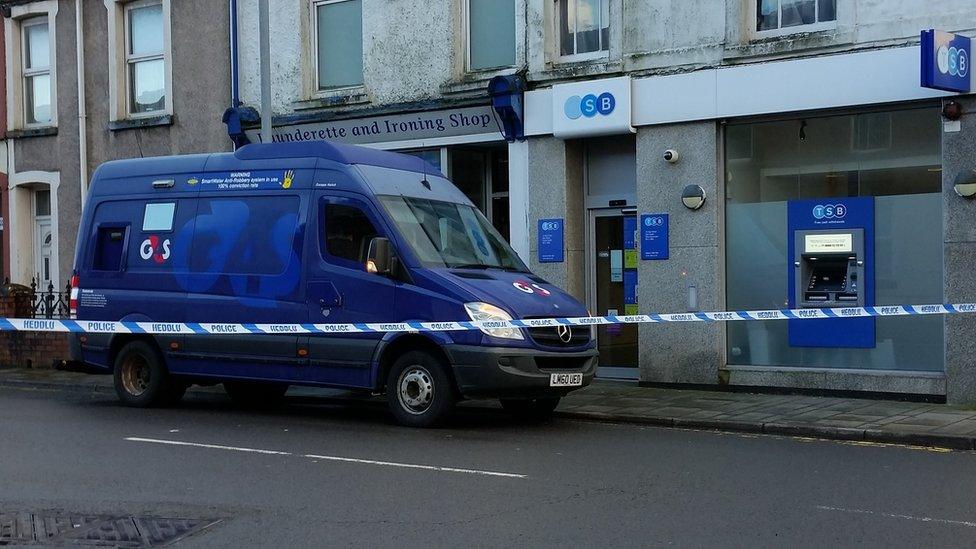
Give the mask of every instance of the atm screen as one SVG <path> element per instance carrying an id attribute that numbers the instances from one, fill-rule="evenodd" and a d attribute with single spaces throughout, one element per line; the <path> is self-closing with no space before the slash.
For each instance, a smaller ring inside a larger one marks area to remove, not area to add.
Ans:
<path id="1" fill-rule="evenodd" d="M 813 268 L 809 285 L 808 290 L 818 292 L 841 292 L 846 291 L 846 287 L 848 265 L 846 260 L 843 262 L 833 262 L 820 264 Z"/>

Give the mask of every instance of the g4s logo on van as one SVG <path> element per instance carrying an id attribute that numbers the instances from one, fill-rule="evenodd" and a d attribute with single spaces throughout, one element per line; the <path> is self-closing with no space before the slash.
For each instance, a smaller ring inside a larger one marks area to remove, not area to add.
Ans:
<path id="1" fill-rule="evenodd" d="M 140 246 L 140 255 L 144 261 L 152 259 L 155 263 L 160 264 L 164 263 L 171 257 L 171 243 L 170 239 L 165 239 L 161 241 L 157 235 L 151 235 L 144 240 Z"/>
<path id="2" fill-rule="evenodd" d="M 513 282 L 513 286 L 520 291 L 529 294 L 538 294 L 544 297 L 550 296 L 551 292 L 537 284 L 532 284 L 526 281 L 520 280 Z"/>

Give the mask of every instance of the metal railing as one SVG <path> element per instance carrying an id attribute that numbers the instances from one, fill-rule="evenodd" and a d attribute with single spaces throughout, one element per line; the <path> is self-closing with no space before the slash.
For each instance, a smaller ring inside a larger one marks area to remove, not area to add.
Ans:
<path id="1" fill-rule="evenodd" d="M 42 284 L 37 278 L 32 278 L 30 288 L 31 318 L 58 319 L 65 319 L 69 317 L 70 284 L 65 286 L 64 291 L 55 291 L 55 286 L 49 281 L 46 289 L 37 287 Z"/>

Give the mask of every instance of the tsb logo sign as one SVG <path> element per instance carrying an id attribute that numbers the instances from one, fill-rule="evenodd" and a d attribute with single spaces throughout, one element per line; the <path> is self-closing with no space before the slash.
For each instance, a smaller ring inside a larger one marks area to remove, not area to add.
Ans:
<path id="1" fill-rule="evenodd" d="M 568 97 L 564 105 L 564 111 L 567 118 L 573 120 L 579 119 L 581 117 L 591 118 L 599 114 L 605 116 L 610 115 L 616 107 L 616 98 L 609 92 L 604 92 L 598 96 L 593 94 L 588 94 L 582 97 L 575 95 Z"/>
<path id="2" fill-rule="evenodd" d="M 846 217 L 847 207 L 841 203 L 836 205 L 818 205 L 813 208 L 812 213 L 815 219 L 819 220 L 826 219 L 842 219 Z"/>
<path id="3" fill-rule="evenodd" d="M 559 229 L 559 223 L 555 221 L 545 221 L 547 222 L 542 222 L 540 226 L 543 231 L 555 231 Z"/>
<path id="4" fill-rule="evenodd" d="M 155 263 L 160 264 L 164 263 L 170 258 L 171 254 L 170 248 L 171 242 L 167 239 L 161 241 L 157 235 L 152 235 L 143 241 L 140 247 L 140 255 L 144 261 L 152 259 Z"/>
<path id="5" fill-rule="evenodd" d="M 963 78 L 967 76 L 969 69 L 969 61 L 967 52 L 965 49 L 943 45 L 939 49 L 937 53 L 937 60 L 938 70 L 943 74 Z"/>

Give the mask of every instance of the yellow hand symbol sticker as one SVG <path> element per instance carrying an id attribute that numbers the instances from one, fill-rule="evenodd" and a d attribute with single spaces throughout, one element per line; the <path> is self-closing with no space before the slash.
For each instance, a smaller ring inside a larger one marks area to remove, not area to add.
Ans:
<path id="1" fill-rule="evenodd" d="M 289 189 L 291 187 L 294 177 L 294 170 L 287 170 L 284 175 L 284 179 L 281 186 L 285 189 Z"/>

